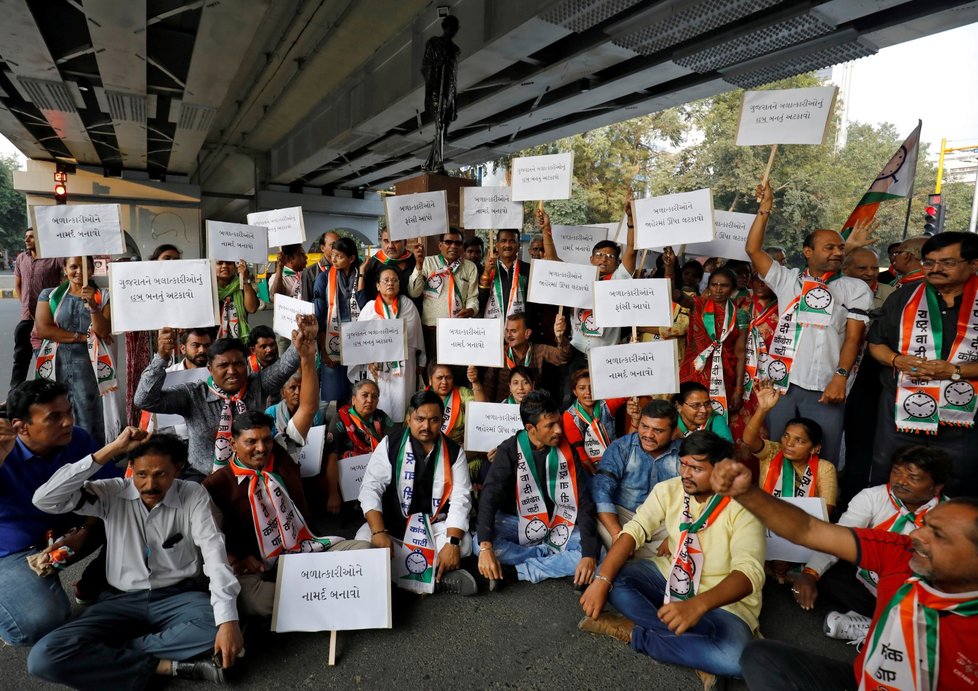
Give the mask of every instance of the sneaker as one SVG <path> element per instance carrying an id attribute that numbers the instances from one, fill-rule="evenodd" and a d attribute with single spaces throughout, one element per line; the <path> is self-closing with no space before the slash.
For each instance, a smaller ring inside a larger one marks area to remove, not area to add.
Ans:
<path id="1" fill-rule="evenodd" d="M 700 670 L 693 670 L 702 683 L 704 691 L 723 691 L 726 687 L 725 678 Z"/>
<path id="2" fill-rule="evenodd" d="M 476 594 L 478 590 L 477 584 L 475 578 L 467 571 L 463 569 L 458 569 L 443 575 L 441 581 L 436 584 L 435 592 L 442 592 L 464 596 L 472 596 Z"/>
<path id="3" fill-rule="evenodd" d="M 863 640 L 867 635 L 871 622 L 870 618 L 853 611 L 844 614 L 833 611 L 828 614 L 824 623 L 824 631 L 827 636 L 835 639 L 858 642 Z"/>
<path id="4" fill-rule="evenodd" d="M 578 623 L 578 629 L 596 635 L 606 635 L 626 644 L 630 644 L 632 631 L 635 625 L 632 621 L 621 615 L 602 613 L 596 620 L 586 616 Z"/>
<path id="5" fill-rule="evenodd" d="M 185 662 L 174 662 L 176 677 L 184 679 L 208 681 L 218 684 L 225 684 L 226 682 L 223 669 L 212 660 L 204 660 Z"/>

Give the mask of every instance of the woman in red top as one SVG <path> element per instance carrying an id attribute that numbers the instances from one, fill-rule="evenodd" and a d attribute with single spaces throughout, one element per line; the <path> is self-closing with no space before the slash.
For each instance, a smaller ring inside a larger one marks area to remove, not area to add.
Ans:
<path id="1" fill-rule="evenodd" d="M 563 415 L 563 426 L 564 434 L 580 460 L 582 467 L 592 475 L 596 472 L 596 467 L 608 446 L 615 440 L 615 417 L 618 411 L 629 400 L 625 398 L 608 399 L 604 401 L 592 399 L 590 375 L 588 369 L 580 369 L 571 374 L 571 384 L 576 399 Z"/>

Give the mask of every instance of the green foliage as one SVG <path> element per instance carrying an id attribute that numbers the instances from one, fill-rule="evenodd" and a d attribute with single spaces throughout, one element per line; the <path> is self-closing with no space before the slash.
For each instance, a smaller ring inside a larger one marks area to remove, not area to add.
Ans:
<path id="1" fill-rule="evenodd" d="M 28 225 L 25 196 L 13 189 L 13 171 L 19 168 L 16 158 L 9 156 L 0 156 L 0 248 L 14 255 L 23 249 L 23 234 Z"/>

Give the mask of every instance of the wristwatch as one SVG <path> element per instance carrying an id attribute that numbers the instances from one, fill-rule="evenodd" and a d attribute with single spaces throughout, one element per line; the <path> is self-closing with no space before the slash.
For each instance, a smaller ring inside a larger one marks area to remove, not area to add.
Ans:
<path id="1" fill-rule="evenodd" d="M 850 371 L 844 368 L 839 367 L 835 372 L 835 375 L 841 376 L 847 379 L 850 375 Z"/>
<path id="2" fill-rule="evenodd" d="M 461 542 L 461 537 L 449 536 L 448 538 L 448 542 L 453 545 L 455 546 L 459 546 Z"/>
<path id="3" fill-rule="evenodd" d="M 962 378 L 960 365 L 955 365 L 953 374 L 951 374 L 950 379 L 953 381 L 958 381 Z"/>

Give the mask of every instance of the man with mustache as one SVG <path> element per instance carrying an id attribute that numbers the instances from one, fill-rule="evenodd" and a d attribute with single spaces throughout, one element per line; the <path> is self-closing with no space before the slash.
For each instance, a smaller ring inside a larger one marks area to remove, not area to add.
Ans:
<path id="1" fill-rule="evenodd" d="M 978 465 L 974 461 L 978 440 L 975 419 L 978 394 L 978 275 L 978 238 L 975 234 L 948 231 L 929 238 L 922 248 L 924 280 L 901 286 L 884 304 L 881 317 L 870 329 L 868 352 L 881 364 L 879 405 L 871 479 L 871 485 L 886 481 L 889 460 L 897 448 L 910 444 L 925 443 L 945 451 L 952 460 L 952 469 L 944 492 L 949 496 L 978 496 Z"/>
<path id="2" fill-rule="evenodd" d="M 751 640 L 742 654 L 740 663 L 747 686 L 753 691 L 820 691 L 824 689 L 895 689 L 908 690 L 974 688 L 978 683 L 978 667 L 974 663 L 974 641 L 978 633 L 978 499 L 961 497 L 941 503 L 924 516 L 920 526 L 908 536 L 877 529 L 850 528 L 818 520 L 798 508 L 760 490 L 746 466 L 727 459 L 715 467 L 710 481 L 715 492 L 729 497 L 756 516 L 770 530 L 796 544 L 831 555 L 878 574 L 876 606 L 865 645 L 853 665 L 774 640 Z"/>

